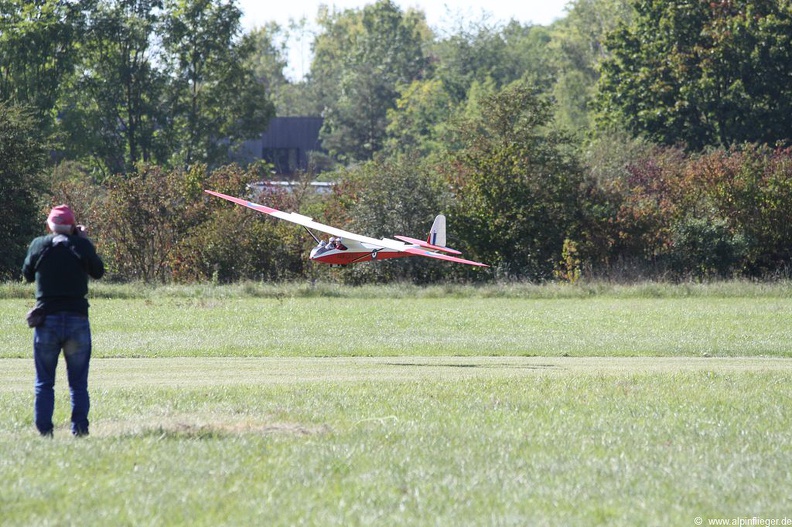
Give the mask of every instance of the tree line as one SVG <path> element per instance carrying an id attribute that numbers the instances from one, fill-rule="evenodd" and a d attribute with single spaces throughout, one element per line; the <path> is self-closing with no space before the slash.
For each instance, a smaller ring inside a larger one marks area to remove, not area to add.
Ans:
<path id="1" fill-rule="evenodd" d="M 0 276 L 15 278 L 29 237 L 41 231 L 46 207 L 68 201 L 90 228 L 116 279 L 159 281 L 332 278 L 354 283 L 396 279 L 425 283 L 440 280 L 627 278 L 695 278 L 786 275 L 790 259 L 790 136 L 792 7 L 788 1 L 576 0 L 565 17 L 549 27 L 459 20 L 455 30 L 437 35 L 418 9 L 403 11 L 389 0 L 375 1 L 361 9 L 319 10 L 310 71 L 303 80 L 286 79 L 284 39 L 291 29 L 270 24 L 244 34 L 234 0 L 87 0 L 71 2 L 3 2 L 0 36 L 0 202 L 13 218 L 0 240 L 8 250 L 0 260 Z M 250 196 L 250 183 L 266 178 L 267 165 L 236 166 L 228 157 L 238 143 L 261 132 L 275 115 L 324 115 L 321 140 L 328 153 L 313 160 L 335 184 L 329 197 L 314 195 L 306 183 L 317 175 L 309 171 L 294 193 L 265 188 L 262 202 L 375 236 L 422 235 L 438 211 L 449 217 L 449 244 L 494 267 L 487 271 L 409 260 L 331 269 L 305 263 L 310 244 L 299 230 L 204 195 L 203 188 Z"/>

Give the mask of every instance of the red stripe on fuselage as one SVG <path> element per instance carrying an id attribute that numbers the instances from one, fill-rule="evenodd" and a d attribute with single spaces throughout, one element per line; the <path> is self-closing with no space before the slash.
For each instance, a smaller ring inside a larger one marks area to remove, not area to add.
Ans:
<path id="1" fill-rule="evenodd" d="M 320 263 L 335 265 L 347 265 L 353 263 L 372 261 L 372 252 L 346 252 L 331 252 L 322 254 L 311 259 Z M 413 256 L 407 253 L 379 251 L 376 256 L 376 260 L 383 260 Z"/>

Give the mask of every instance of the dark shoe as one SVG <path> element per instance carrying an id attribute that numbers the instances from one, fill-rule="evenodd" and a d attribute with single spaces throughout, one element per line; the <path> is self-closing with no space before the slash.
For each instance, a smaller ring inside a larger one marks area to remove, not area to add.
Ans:
<path id="1" fill-rule="evenodd" d="M 72 431 L 73 436 L 76 437 L 85 437 L 89 435 L 89 433 L 88 429 L 76 429 Z"/>
<path id="2" fill-rule="evenodd" d="M 43 437 L 52 439 L 54 436 L 52 428 L 51 430 L 43 432 L 40 432 L 40 435 Z"/>

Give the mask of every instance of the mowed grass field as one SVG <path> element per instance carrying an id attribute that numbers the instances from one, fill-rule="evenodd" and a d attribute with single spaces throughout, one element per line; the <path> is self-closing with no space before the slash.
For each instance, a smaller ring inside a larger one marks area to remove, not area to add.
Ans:
<path id="1" fill-rule="evenodd" d="M 788 285 L 639 286 L 631 287 L 416 288 L 310 289 L 299 287 L 217 287 L 134 291 L 94 284 L 91 437 L 77 441 L 68 434 L 69 404 L 63 362 L 58 369 L 55 440 L 39 439 L 32 424 L 32 333 L 21 321 L 30 301 L 7 285 L 0 309 L 0 525 L 690 525 L 722 518 L 792 518 L 792 433 L 792 303 Z"/>

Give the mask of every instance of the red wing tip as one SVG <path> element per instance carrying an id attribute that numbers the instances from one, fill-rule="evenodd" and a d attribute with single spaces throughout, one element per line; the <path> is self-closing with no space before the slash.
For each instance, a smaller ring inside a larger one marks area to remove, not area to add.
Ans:
<path id="1" fill-rule="evenodd" d="M 252 202 L 248 200 L 231 196 L 214 191 L 204 189 L 206 193 L 213 195 L 232 202 L 252 209 L 262 213 L 271 214 L 277 212 L 281 212 L 276 209 L 263 205 Z"/>

